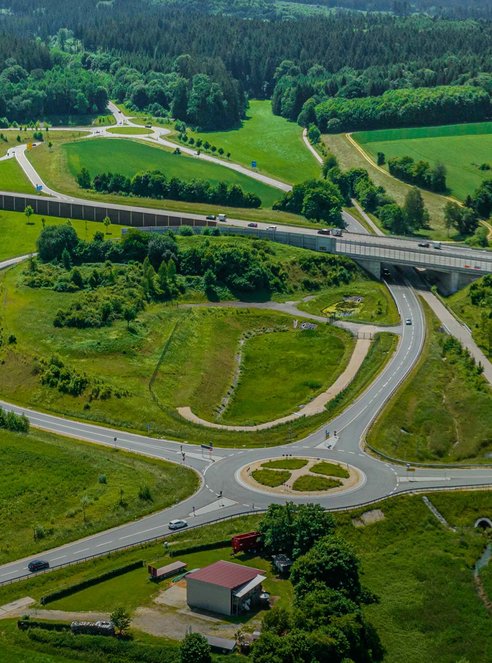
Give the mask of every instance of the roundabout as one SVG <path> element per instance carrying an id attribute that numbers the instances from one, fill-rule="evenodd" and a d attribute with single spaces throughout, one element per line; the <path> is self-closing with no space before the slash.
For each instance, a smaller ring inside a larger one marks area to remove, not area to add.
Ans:
<path id="1" fill-rule="evenodd" d="M 255 491 L 292 498 L 309 496 L 316 497 L 355 490 L 366 481 L 366 477 L 362 471 L 347 463 L 322 461 L 320 457 L 297 457 L 276 457 L 259 461 L 241 468 L 235 474 L 236 481 L 245 487 Z"/>

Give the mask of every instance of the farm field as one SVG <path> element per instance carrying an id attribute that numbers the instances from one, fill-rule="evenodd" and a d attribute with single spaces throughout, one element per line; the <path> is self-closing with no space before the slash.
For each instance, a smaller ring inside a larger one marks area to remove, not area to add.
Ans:
<path id="1" fill-rule="evenodd" d="M 384 519 L 364 527 L 354 527 L 354 521 L 366 510 L 362 509 L 335 515 L 337 532 L 354 546 L 360 558 L 363 584 L 378 595 L 380 601 L 365 608 L 367 616 L 377 629 L 386 652 L 385 663 L 417 663 L 434 660 L 444 663 L 454 663 L 462 657 L 471 663 L 481 663 L 492 656 L 492 640 L 487 612 L 477 596 L 472 579 L 473 565 L 485 546 L 485 536 L 472 528 L 475 519 L 490 509 L 490 492 L 432 493 L 430 499 L 452 525 L 458 528 L 458 534 L 444 529 L 423 503 L 421 496 L 399 497 L 374 505 L 384 513 Z M 44 594 L 142 558 L 147 563 L 166 563 L 171 560 L 164 555 L 161 542 L 62 569 L 0 589 L 0 604 L 28 594 L 37 600 Z M 158 591 L 170 585 L 169 580 L 157 587 L 148 581 L 143 568 L 49 604 L 50 609 L 111 610 L 115 604 L 126 604 L 134 614 L 138 607 L 158 611 L 165 617 L 166 611 L 153 601 Z M 261 516 L 240 518 L 175 535 L 169 539 L 171 548 L 217 542 L 217 548 L 206 552 L 180 554 L 179 559 L 187 563 L 189 568 L 201 567 L 218 559 L 233 560 L 229 546 L 220 543 L 237 533 L 256 529 Z M 269 564 L 260 557 L 239 556 L 236 561 L 266 570 L 268 591 L 279 597 L 279 605 L 288 606 L 292 596 L 290 583 L 272 577 Z M 32 641 L 11 622 L 2 620 L 0 624 L 0 641 L 40 654 L 46 645 Z M 133 628 L 135 642 L 144 641 L 148 636 Z"/>
<path id="2" fill-rule="evenodd" d="M 35 192 L 34 188 L 15 159 L 9 159 L 0 162 L 0 191 L 9 191 L 34 194 Z"/>
<path id="3" fill-rule="evenodd" d="M 380 130 L 354 133 L 353 137 L 375 160 L 378 152 L 383 152 L 387 159 L 397 156 L 411 156 L 415 161 L 424 160 L 434 165 L 440 161 L 447 167 L 447 180 L 451 195 L 461 200 L 472 194 L 482 181 L 492 177 L 491 170 L 480 170 L 479 165 L 488 164 L 492 170 L 492 121 L 481 123 L 417 128 Z"/>
<path id="4" fill-rule="evenodd" d="M 371 448 L 403 461 L 431 462 L 490 462 L 489 454 L 492 450 L 490 435 L 492 424 L 492 392 L 483 378 L 467 365 L 465 359 L 455 352 L 444 353 L 444 344 L 447 337 L 440 330 L 440 324 L 426 307 L 427 335 L 421 358 L 400 389 L 390 400 L 369 432 L 367 440 Z"/>
<path id="5" fill-rule="evenodd" d="M 311 335 L 293 329 L 293 316 L 265 309 L 202 306 L 192 307 L 150 303 L 130 329 L 123 320 L 117 320 L 110 327 L 78 328 L 53 326 L 55 313 L 77 301 L 79 294 L 24 286 L 21 276 L 27 266 L 21 265 L 0 275 L 7 296 L 2 299 L 2 315 L 5 332 L 16 337 L 16 345 L 3 346 L 0 379 L 2 396 L 20 403 L 133 430 L 151 430 L 153 434 L 198 442 L 209 441 L 209 432 L 182 419 L 177 412 L 176 407 L 189 406 L 199 416 L 213 421 L 218 407 L 230 386 L 236 369 L 236 356 L 241 338 L 274 329 L 282 344 L 283 351 L 293 358 L 294 368 L 286 380 L 276 381 L 274 386 L 257 376 L 261 363 L 267 361 L 270 371 L 286 372 L 283 353 L 269 354 L 271 334 L 265 334 L 266 345 L 260 344 L 246 360 L 238 389 L 231 403 L 234 416 L 250 417 L 254 390 L 260 387 L 265 406 L 261 416 L 270 421 L 279 412 L 289 412 L 333 382 L 350 355 L 353 340 L 346 331 L 322 326 Z M 363 389 L 388 360 L 394 348 L 394 336 L 379 335 L 358 374 L 339 401 L 328 405 L 328 412 L 259 433 L 250 434 L 215 431 L 216 444 L 254 446 L 284 443 L 287 432 L 296 436 L 319 425 L 338 408 L 343 407 Z M 71 396 L 42 384 L 32 367 L 41 359 L 48 360 L 56 353 L 69 368 L 93 380 L 102 375 L 104 384 L 119 392 L 129 392 L 120 398 L 86 400 L 87 396 Z M 293 247 L 274 246 L 271 260 L 284 270 L 288 266 L 291 288 L 302 297 L 302 273 L 294 261 L 309 254 Z M 212 240 L 207 237 L 185 237 L 178 240 L 186 247 Z M 203 301 L 203 291 L 191 289 L 187 301 Z M 250 241 L 219 237 L 221 243 L 245 244 Z M 317 351 L 315 365 L 308 356 Z M 308 374 L 315 373 L 316 383 Z M 290 391 L 289 381 L 296 387 Z"/>
<path id="6" fill-rule="evenodd" d="M 0 437 L 0 459 L 3 479 L 0 486 L 0 521 L 3 533 L 0 548 L 0 564 L 89 535 L 166 507 L 191 495 L 198 487 L 198 479 L 194 472 L 181 466 L 73 440 L 38 431 L 32 431 L 28 434 L 17 434 L 2 430 Z M 147 498 L 139 496 L 145 486 L 148 490 Z"/>
<path id="7" fill-rule="evenodd" d="M 188 181 L 194 179 L 205 179 L 213 184 L 225 181 L 230 184 L 238 184 L 246 191 L 257 194 L 261 199 L 264 207 L 270 207 L 281 195 L 280 191 L 239 173 L 215 164 L 206 162 L 184 155 L 174 155 L 171 151 L 130 140 L 122 140 L 95 139 L 64 144 L 63 149 L 69 171 L 73 178 L 85 166 L 92 175 L 108 171 L 115 172 L 128 176 L 147 170 L 161 170 L 168 178 L 177 177 Z M 83 191 L 79 189 L 79 195 L 83 195 Z"/>
<path id="8" fill-rule="evenodd" d="M 231 399 L 229 406 L 220 418 L 221 422 L 229 424 L 256 424 L 272 420 L 290 413 L 328 388 L 344 370 L 353 351 L 354 343 L 345 333 L 340 334 L 340 329 L 329 326 L 320 326 L 314 330 L 267 333 L 255 336 L 244 343 L 239 383 Z M 271 382 L 274 374 L 275 381 Z"/>
<path id="9" fill-rule="evenodd" d="M 348 138 L 347 134 L 328 134 L 321 137 L 327 149 L 337 157 L 340 166 L 344 171 L 353 168 L 364 168 L 377 186 L 383 186 L 391 197 L 395 199 L 398 204 L 403 205 L 406 196 L 411 187 L 404 183 L 390 176 L 386 169 L 379 169 L 371 159 L 367 159 Z M 430 229 L 420 230 L 419 236 L 442 240 L 449 240 L 448 234 L 444 224 L 444 207 L 447 201 L 446 197 L 422 190 L 423 199 L 430 216 Z M 379 224 L 378 220 L 374 217 L 375 221 Z"/>
<path id="10" fill-rule="evenodd" d="M 306 301 L 299 303 L 298 308 L 309 313 L 317 315 L 335 316 L 340 319 L 355 322 L 376 322 L 380 325 L 394 325 L 400 322 L 398 311 L 395 303 L 389 291 L 383 284 L 369 280 L 365 281 L 361 279 L 359 282 L 342 287 L 329 288 Z M 361 303 L 349 300 L 354 298 L 361 299 Z"/>
<path id="11" fill-rule="evenodd" d="M 27 254 L 36 250 L 36 240 L 43 226 L 42 221 L 43 217 L 47 225 L 58 225 L 66 223 L 66 219 L 59 217 L 42 216 L 34 214 L 29 217 L 29 224 L 24 213 L 0 210 L 0 235 L 2 239 L 0 246 L 0 260 Z M 120 237 L 123 226 L 111 226 L 107 230 L 102 223 L 79 220 L 71 220 L 71 224 L 81 239 L 90 240 L 96 232 L 104 232 L 108 239 L 116 239 Z"/>
<path id="12" fill-rule="evenodd" d="M 226 153 L 231 152 L 231 160 L 251 168 L 251 162 L 256 161 L 258 172 L 266 174 L 292 184 L 311 178 L 319 177 L 321 168 L 302 141 L 302 128 L 298 125 L 272 113 L 270 100 L 251 100 L 247 115 L 240 128 L 225 131 L 196 133 L 190 134 L 218 147 L 222 147 Z"/>

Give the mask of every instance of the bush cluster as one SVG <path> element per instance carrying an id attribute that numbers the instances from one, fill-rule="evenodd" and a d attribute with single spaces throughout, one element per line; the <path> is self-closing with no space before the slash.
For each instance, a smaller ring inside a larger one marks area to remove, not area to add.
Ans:
<path id="1" fill-rule="evenodd" d="M 28 433 L 30 425 L 29 421 L 25 415 L 18 415 L 10 411 L 6 411 L 0 407 L 0 429 L 4 429 L 15 432 Z"/>
<path id="2" fill-rule="evenodd" d="M 422 160 L 415 162 L 413 158 L 409 156 L 402 156 L 388 159 L 388 167 L 390 174 L 404 181 L 438 193 L 444 193 L 447 191 L 446 177 L 446 169 L 444 165 L 438 163 L 433 167 L 426 161 Z"/>
<path id="3" fill-rule="evenodd" d="M 38 370 L 41 372 L 41 383 L 51 388 L 55 388 L 62 393 L 76 397 L 88 392 L 88 396 L 89 400 L 106 400 L 113 396 L 120 399 L 128 394 L 127 390 L 117 389 L 108 383 L 99 378 L 89 377 L 86 373 L 81 373 L 65 365 L 61 358 L 57 356 L 53 356 L 47 361 L 43 359 L 39 362 Z"/>
<path id="4" fill-rule="evenodd" d="M 121 174 L 108 172 L 95 175 L 92 179 L 87 169 L 82 169 L 77 176 L 77 181 L 82 188 L 93 188 L 96 192 L 113 193 L 143 197 L 225 205 L 230 207 L 257 208 L 261 206 L 261 199 L 254 193 L 245 192 L 239 184 L 232 184 L 222 181 L 213 186 L 208 180 L 196 179 L 188 181 L 173 177 L 168 179 L 165 174 L 158 170 L 148 171 L 136 174 L 131 178 Z"/>

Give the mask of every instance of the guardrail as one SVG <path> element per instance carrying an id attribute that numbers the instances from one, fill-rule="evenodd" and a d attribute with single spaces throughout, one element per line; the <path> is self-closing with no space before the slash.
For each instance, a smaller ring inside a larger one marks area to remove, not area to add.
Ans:
<path id="1" fill-rule="evenodd" d="M 403 495 L 422 494 L 433 492 L 492 490 L 492 483 L 471 485 L 465 484 L 447 487 L 438 486 L 434 487 L 411 488 L 395 491 L 385 496 L 362 502 L 355 506 L 349 506 L 328 508 L 324 510 L 331 512 L 340 512 L 355 511 L 361 508 L 384 502 L 389 499 Z M 89 555 L 79 559 L 64 563 L 36 573 L 28 573 L 21 576 L 0 582 L 0 586 L 9 585 L 22 580 L 39 576 L 63 568 L 88 561 L 100 557 L 109 556 L 114 553 L 146 546 L 147 545 L 172 536 L 176 532 L 167 532 L 162 534 L 146 538 L 136 543 L 114 548 L 109 551 Z M 259 509 L 241 511 L 237 513 L 221 517 L 205 523 L 187 526 L 186 531 L 208 526 L 220 522 L 246 516 L 265 513 L 268 509 Z"/>

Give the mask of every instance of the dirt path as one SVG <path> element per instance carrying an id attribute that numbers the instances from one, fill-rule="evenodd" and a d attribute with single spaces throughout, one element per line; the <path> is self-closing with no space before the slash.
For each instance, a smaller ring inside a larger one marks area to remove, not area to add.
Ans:
<path id="1" fill-rule="evenodd" d="M 369 338 L 357 339 L 354 350 L 347 366 L 343 372 L 331 386 L 325 391 L 303 406 L 296 412 L 269 422 L 250 426 L 239 426 L 220 424 L 214 422 L 210 422 L 201 418 L 194 414 L 189 406 L 181 407 L 177 408 L 179 414 L 190 422 L 210 428 L 223 430 L 247 432 L 266 430 L 282 424 L 290 422 L 304 416 L 310 416 L 324 412 L 326 404 L 334 398 L 347 387 L 354 378 L 361 366 L 368 353 L 371 343 Z"/>

